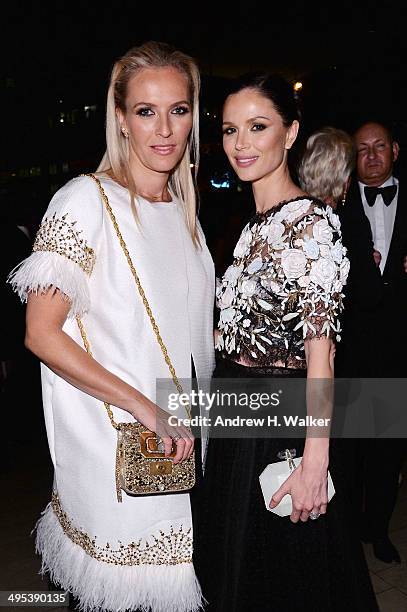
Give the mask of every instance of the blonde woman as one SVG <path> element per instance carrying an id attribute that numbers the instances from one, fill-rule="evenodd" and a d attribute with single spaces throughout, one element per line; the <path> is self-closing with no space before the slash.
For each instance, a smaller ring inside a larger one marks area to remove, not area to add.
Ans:
<path id="1" fill-rule="evenodd" d="M 308 138 L 303 156 L 298 169 L 300 184 L 305 191 L 322 200 L 336 209 L 339 203 L 344 206 L 351 178 L 351 174 L 355 166 L 356 154 L 352 138 L 345 131 L 331 127 L 325 127 L 315 132 Z M 373 259 L 376 266 L 380 265 L 381 253 L 373 248 Z M 362 220 L 361 226 L 365 225 Z"/>
<path id="2" fill-rule="evenodd" d="M 193 450 L 194 439 L 186 428 L 169 426 L 166 413 L 155 404 L 156 378 L 169 378 L 168 368 L 96 182 L 86 175 L 72 180 L 55 194 L 42 221 L 31 256 L 14 272 L 11 281 L 22 298 L 28 300 L 26 344 L 42 361 L 43 400 L 50 451 L 55 470 L 53 497 L 37 524 L 36 547 L 53 581 L 73 593 L 84 610 L 143 610 L 187 612 L 199 609 L 201 594 L 192 563 L 192 529 L 189 493 L 139 496 L 122 495 L 122 504 L 116 498 L 115 475 L 116 435 L 102 403 L 110 403 L 115 422 L 136 420 L 162 436 L 167 456 L 174 442 L 177 449 L 174 464 L 188 460 Z M 196 172 L 198 161 L 198 114 L 199 72 L 192 58 L 162 43 L 151 42 L 130 50 L 114 64 L 108 93 L 106 125 L 107 150 L 96 174 L 111 206 L 178 378 L 190 378 L 192 357 L 198 377 L 210 377 L 213 367 L 212 314 L 214 283 L 213 264 L 196 217 L 196 200 L 192 162 Z M 77 320 L 78 314 L 87 334 L 94 358 L 85 351 Z"/>
<path id="3" fill-rule="evenodd" d="M 355 148 L 351 137 L 343 130 L 328 126 L 318 130 L 308 137 L 298 169 L 298 176 L 301 187 L 306 192 L 328 204 L 334 209 L 345 204 L 347 193 L 355 163 Z M 336 347 L 333 343 L 330 356 L 332 369 L 333 369 L 336 352 Z"/>
<path id="4" fill-rule="evenodd" d="M 352 139 L 345 131 L 331 127 L 325 127 L 315 132 L 308 138 L 298 171 L 301 187 L 307 192 L 336 208 L 339 202 L 344 203 L 349 185 L 351 173 L 355 164 L 355 151 Z"/>

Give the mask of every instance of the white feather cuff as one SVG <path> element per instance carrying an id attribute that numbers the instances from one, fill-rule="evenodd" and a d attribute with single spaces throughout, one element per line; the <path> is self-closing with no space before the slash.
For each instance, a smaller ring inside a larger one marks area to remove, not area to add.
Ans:
<path id="1" fill-rule="evenodd" d="M 71 302 L 71 308 L 67 318 L 73 318 L 77 315 L 81 316 L 90 309 L 90 299 L 87 275 L 80 266 L 69 259 L 57 253 L 43 251 L 33 252 L 33 253 L 12 270 L 7 280 L 18 294 L 22 302 L 26 302 L 29 292 L 43 293 L 53 286 L 61 291 L 64 298 Z"/>

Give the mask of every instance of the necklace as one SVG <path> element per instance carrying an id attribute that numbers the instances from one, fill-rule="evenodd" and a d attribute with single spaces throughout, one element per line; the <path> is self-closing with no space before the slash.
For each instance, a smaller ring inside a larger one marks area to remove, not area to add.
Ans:
<path id="1" fill-rule="evenodd" d="M 155 196 L 144 194 L 146 193 L 139 192 L 137 195 L 151 202 L 171 202 L 172 200 L 171 196 L 168 191 L 163 195 Z"/>
<path id="2" fill-rule="evenodd" d="M 155 196 L 146 194 L 138 191 L 137 195 L 151 202 L 166 202 L 168 203 L 172 201 L 171 195 L 167 188 L 164 195 L 160 194 Z M 108 178 L 112 180 L 122 187 L 128 190 L 128 187 L 120 182 L 115 178 L 111 174 L 108 170 L 105 174 Z"/>

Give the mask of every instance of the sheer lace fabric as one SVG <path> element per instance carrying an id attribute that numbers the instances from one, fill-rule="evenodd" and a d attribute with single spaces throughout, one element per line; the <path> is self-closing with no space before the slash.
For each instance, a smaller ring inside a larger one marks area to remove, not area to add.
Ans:
<path id="1" fill-rule="evenodd" d="M 244 228 L 234 251 L 234 261 L 217 285 L 217 304 L 220 309 L 219 332 L 216 348 L 236 360 L 243 360 L 248 364 L 300 368 L 305 368 L 304 339 L 327 337 L 340 341 L 340 325 L 338 317 L 343 308 L 343 290 L 349 270 L 349 261 L 346 256 L 346 248 L 342 246 L 340 220 L 331 207 L 305 196 L 283 202 L 262 214 L 256 214 Z"/>

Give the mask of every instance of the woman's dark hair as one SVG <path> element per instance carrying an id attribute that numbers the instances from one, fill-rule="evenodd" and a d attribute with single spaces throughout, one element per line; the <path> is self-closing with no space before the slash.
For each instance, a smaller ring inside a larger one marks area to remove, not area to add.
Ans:
<path id="1" fill-rule="evenodd" d="M 281 117 L 285 127 L 290 126 L 294 120 L 299 120 L 300 116 L 292 86 L 279 74 L 257 73 L 249 73 L 241 76 L 233 82 L 227 92 L 228 96 L 239 92 L 247 88 L 256 90 L 259 93 L 270 100 L 278 113 Z"/>

